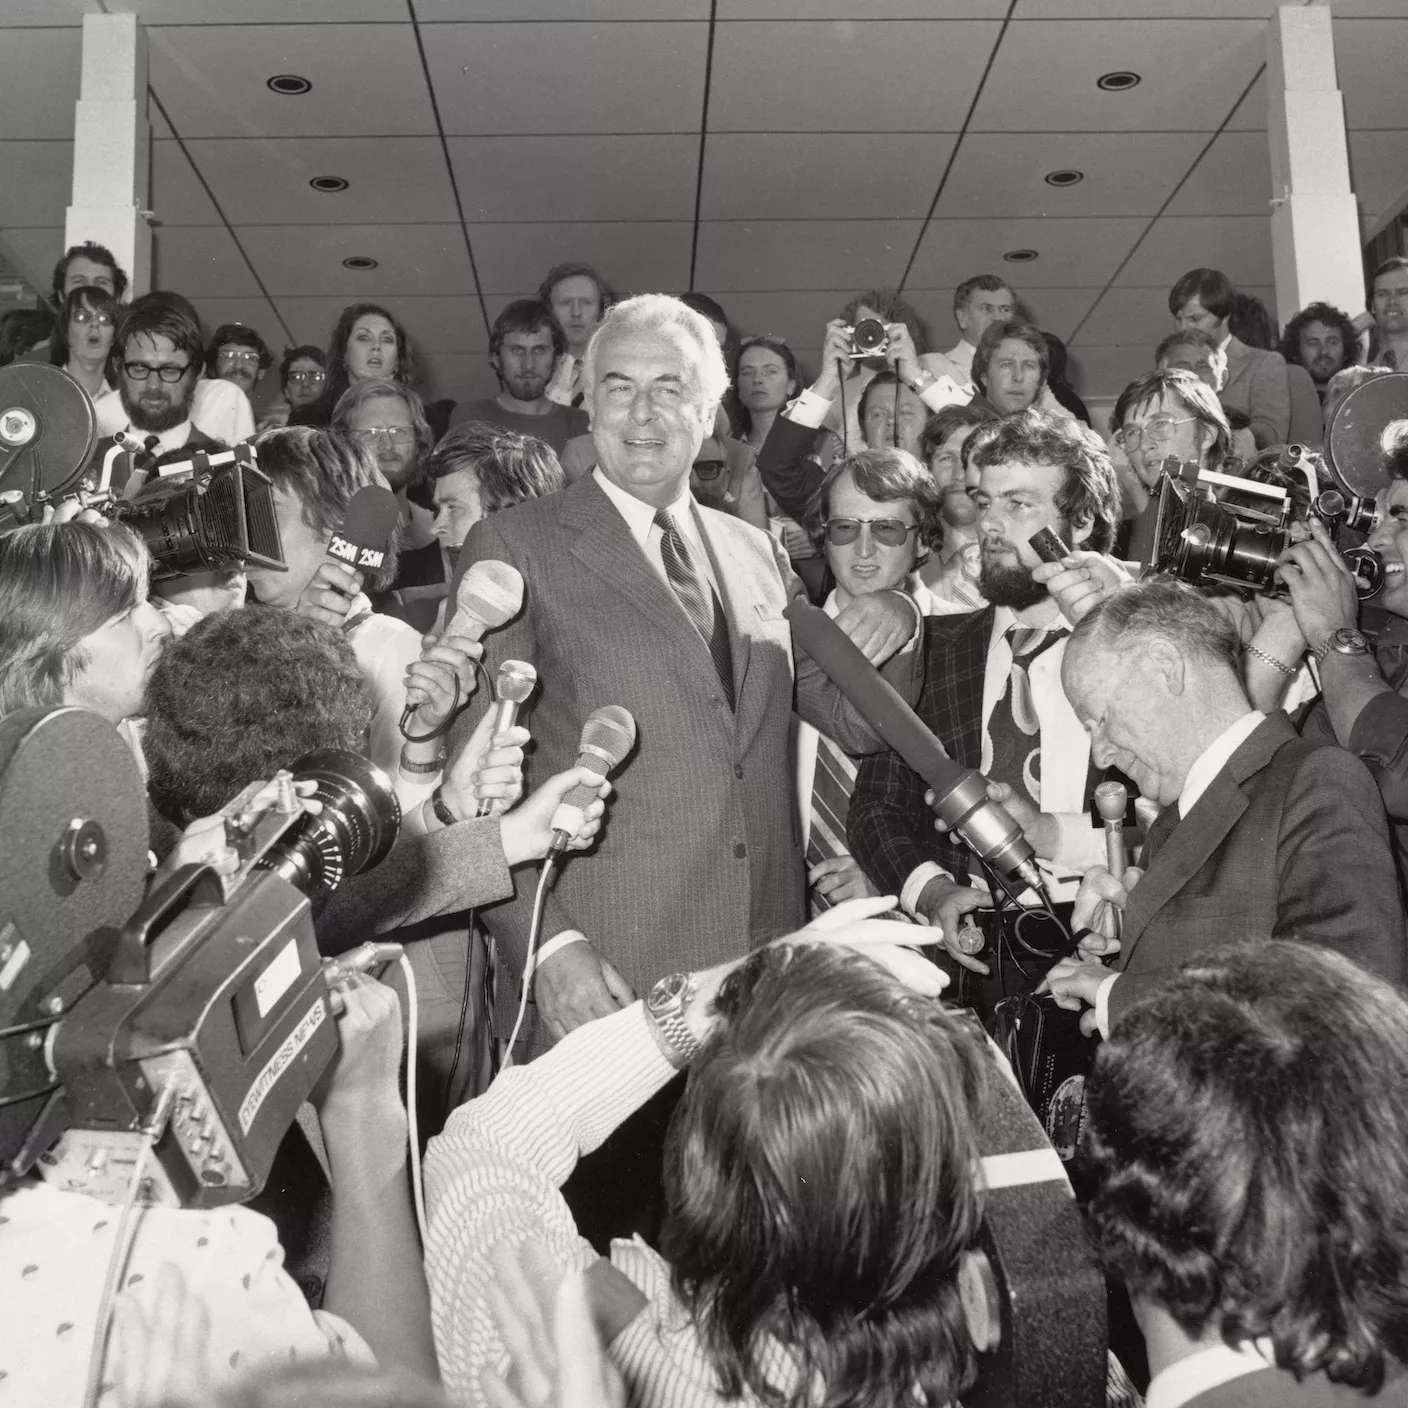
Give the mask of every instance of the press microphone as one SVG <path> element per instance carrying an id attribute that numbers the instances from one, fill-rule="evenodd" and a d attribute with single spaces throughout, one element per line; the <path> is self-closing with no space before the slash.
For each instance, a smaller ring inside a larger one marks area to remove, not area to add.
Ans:
<path id="1" fill-rule="evenodd" d="M 1101 783 L 1095 788 L 1094 797 L 1096 808 L 1102 820 L 1106 839 L 1107 867 L 1121 885 L 1128 863 L 1124 834 L 1124 825 L 1128 796 L 1126 787 L 1118 781 L 1110 780 Z M 1122 916 L 1119 910 L 1110 905 L 1109 910 L 1113 916 L 1114 938 L 1121 938 Z"/>
<path id="2" fill-rule="evenodd" d="M 498 560 L 486 560 L 473 563 L 461 579 L 456 594 L 455 609 L 440 639 L 447 642 L 451 636 L 474 642 L 479 641 L 487 631 L 506 624 L 521 610 L 524 591 L 523 577 L 515 568 Z M 408 700 L 399 724 L 403 735 L 420 700 Z"/>
<path id="3" fill-rule="evenodd" d="M 593 710 L 582 730 L 577 766 L 589 769 L 596 777 L 596 782 L 577 784 L 564 798 L 551 819 L 551 828 L 554 833 L 549 852 L 552 857 L 560 855 L 583 824 L 585 810 L 597 797 L 600 783 L 628 755 L 636 740 L 636 726 L 632 715 L 621 706 L 609 705 Z"/>
<path id="4" fill-rule="evenodd" d="M 938 816 L 979 858 L 1006 880 L 1016 877 L 1039 894 L 1045 894 L 1032 847 L 1008 812 L 988 797 L 985 776 L 950 759 L 939 740 L 826 613 L 798 597 L 784 611 L 796 639 L 880 736 L 932 787 Z"/>
<path id="5" fill-rule="evenodd" d="M 521 706 L 530 696 L 537 684 L 537 672 L 532 664 L 518 660 L 506 660 L 501 664 L 496 681 L 496 699 L 495 716 L 491 737 L 514 726 Z M 484 799 L 477 802 L 476 817 L 491 815 L 503 809 L 502 799 Z"/>
<path id="6" fill-rule="evenodd" d="M 352 570 L 367 572 L 380 570 L 385 564 L 400 516 L 399 503 L 391 491 L 379 485 L 367 485 L 355 492 L 349 502 L 341 526 L 332 533 L 328 546 L 328 555 Z"/>

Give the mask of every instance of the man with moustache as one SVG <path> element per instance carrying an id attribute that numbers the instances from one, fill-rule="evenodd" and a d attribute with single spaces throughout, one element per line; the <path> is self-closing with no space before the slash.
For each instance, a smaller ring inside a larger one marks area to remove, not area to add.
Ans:
<path id="1" fill-rule="evenodd" d="M 989 606 L 971 614 L 927 617 L 924 623 L 925 677 L 915 710 L 957 762 L 981 770 L 1031 840 L 1056 901 L 1073 900 L 1083 870 L 1101 859 L 1104 844 L 1087 811 L 1098 774 L 1091 771 L 1089 738 L 1061 688 L 1061 665 L 1070 628 L 1045 586 L 1033 581 L 1032 570 L 1041 561 L 1028 539 L 1048 527 L 1070 545 L 1107 551 L 1119 519 L 1118 491 L 1110 460 L 1100 439 L 1077 422 L 1032 409 L 1003 419 L 975 444 L 970 462 L 979 477 L 975 499 L 981 554 L 980 589 Z M 974 860 L 964 845 L 947 835 L 936 835 L 924 780 L 895 752 L 880 752 L 861 761 L 846 827 L 852 853 L 880 892 L 898 894 L 906 911 L 935 930 L 960 982 L 954 994 L 982 1009 L 999 995 L 1000 979 L 985 958 L 963 951 L 974 910 L 992 907 L 989 894 L 973 882 Z M 1022 975 L 1006 974 L 1009 991 Z"/>
<path id="2" fill-rule="evenodd" d="M 242 324 L 228 324 L 217 328 L 210 341 L 206 362 L 206 373 L 210 378 L 224 380 L 238 387 L 252 403 L 256 387 L 272 363 L 272 352 L 257 331 Z"/>
<path id="3" fill-rule="evenodd" d="M 523 298 L 512 303 L 497 317 L 490 334 L 489 360 L 501 387 L 497 397 L 459 403 L 450 417 L 450 427 L 467 422 L 481 422 L 542 440 L 560 457 L 569 439 L 588 433 L 589 420 L 585 411 L 558 404 L 546 394 L 557 358 L 565 354 L 568 345 L 562 328 L 544 303 Z"/>
<path id="4" fill-rule="evenodd" d="M 156 457 L 182 448 L 194 453 L 225 447 L 196 428 L 191 419 L 193 394 L 204 358 L 204 346 L 199 324 L 180 304 L 161 295 L 146 295 L 135 300 L 123 313 L 113 344 L 113 370 L 124 423 L 96 445 L 87 477 L 91 486 L 100 490 L 131 491 L 144 482 Z M 143 479 L 128 487 L 137 473 Z"/>

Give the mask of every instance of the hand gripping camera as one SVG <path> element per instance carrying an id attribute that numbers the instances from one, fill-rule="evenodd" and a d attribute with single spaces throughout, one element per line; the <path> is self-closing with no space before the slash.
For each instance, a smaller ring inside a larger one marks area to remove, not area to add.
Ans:
<path id="1" fill-rule="evenodd" d="M 847 357 L 852 360 L 867 358 L 884 358 L 888 356 L 890 345 L 889 333 L 884 323 L 874 318 L 864 318 L 848 329 L 850 344 Z"/>
<path id="2" fill-rule="evenodd" d="M 227 839 L 241 857 L 238 872 L 225 878 L 206 865 L 186 865 L 144 897 L 149 826 L 144 791 L 131 751 L 109 724 L 84 710 L 23 710 L 0 721 L 0 995 L 0 1184 L 33 1168 L 56 1186 L 121 1203 L 146 1138 L 160 1130 L 147 1169 L 145 1202 L 207 1208 L 244 1201 L 261 1190 L 283 1135 L 338 1048 L 327 982 L 314 940 L 312 906 L 348 876 L 378 863 L 395 841 L 401 814 L 389 779 L 360 755 L 331 751 L 309 754 L 280 778 L 272 804 L 249 788 L 225 808 Z M 316 811 L 296 795 L 294 782 L 314 780 Z"/>

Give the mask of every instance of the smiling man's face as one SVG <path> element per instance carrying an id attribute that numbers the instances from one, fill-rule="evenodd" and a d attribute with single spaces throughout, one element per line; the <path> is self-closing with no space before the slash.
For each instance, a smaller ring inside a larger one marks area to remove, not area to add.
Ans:
<path id="1" fill-rule="evenodd" d="M 707 403 L 701 390 L 702 352 L 681 327 L 638 329 L 624 327 L 595 350 L 595 379 L 589 406 L 594 444 L 602 472 L 619 488 L 656 507 L 666 507 L 681 495 L 691 468 L 714 417 L 714 405 Z"/>

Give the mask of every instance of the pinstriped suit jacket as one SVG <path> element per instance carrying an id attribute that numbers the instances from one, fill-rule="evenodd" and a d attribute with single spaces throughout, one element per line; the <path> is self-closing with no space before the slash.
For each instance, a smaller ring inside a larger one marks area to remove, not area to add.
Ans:
<path id="1" fill-rule="evenodd" d="M 900 894 L 907 877 L 921 864 L 935 860 L 958 879 L 967 878 L 971 856 L 968 848 L 934 832 L 932 810 L 923 802 L 927 783 L 897 754 L 887 750 L 865 758 L 860 764 L 848 815 L 847 831 L 851 852 L 881 893 Z M 981 765 L 983 692 L 988 650 L 995 612 L 990 606 L 976 613 L 926 618 L 924 625 L 924 682 L 914 710 L 957 762 L 976 769 Z"/>
<path id="2" fill-rule="evenodd" d="M 456 566 L 460 575 L 472 562 L 494 558 L 514 565 L 525 578 L 525 606 L 515 621 L 485 637 L 485 663 L 491 677 L 506 657 L 533 662 L 541 683 L 525 721 L 535 738 L 525 769 L 528 788 L 575 763 L 582 725 L 593 710 L 608 703 L 626 707 L 637 721 L 638 747 L 617 772 L 603 836 L 593 851 L 566 860 L 548 903 L 542 936 L 578 927 L 640 993 L 665 972 L 714 964 L 804 923 L 804 879 L 787 743 L 795 677 L 790 627 L 781 612 L 802 587 L 771 538 L 733 517 L 697 508 L 730 630 L 737 711 L 727 710 L 707 647 L 594 478 L 589 476 L 550 497 L 525 502 L 474 525 Z M 797 712 L 857 754 L 881 745 L 812 662 L 802 654 L 796 664 Z M 482 915 L 501 945 L 513 982 L 501 985 L 501 1015 L 509 1015 L 526 949 L 535 873 L 522 869 L 516 897 Z"/>

